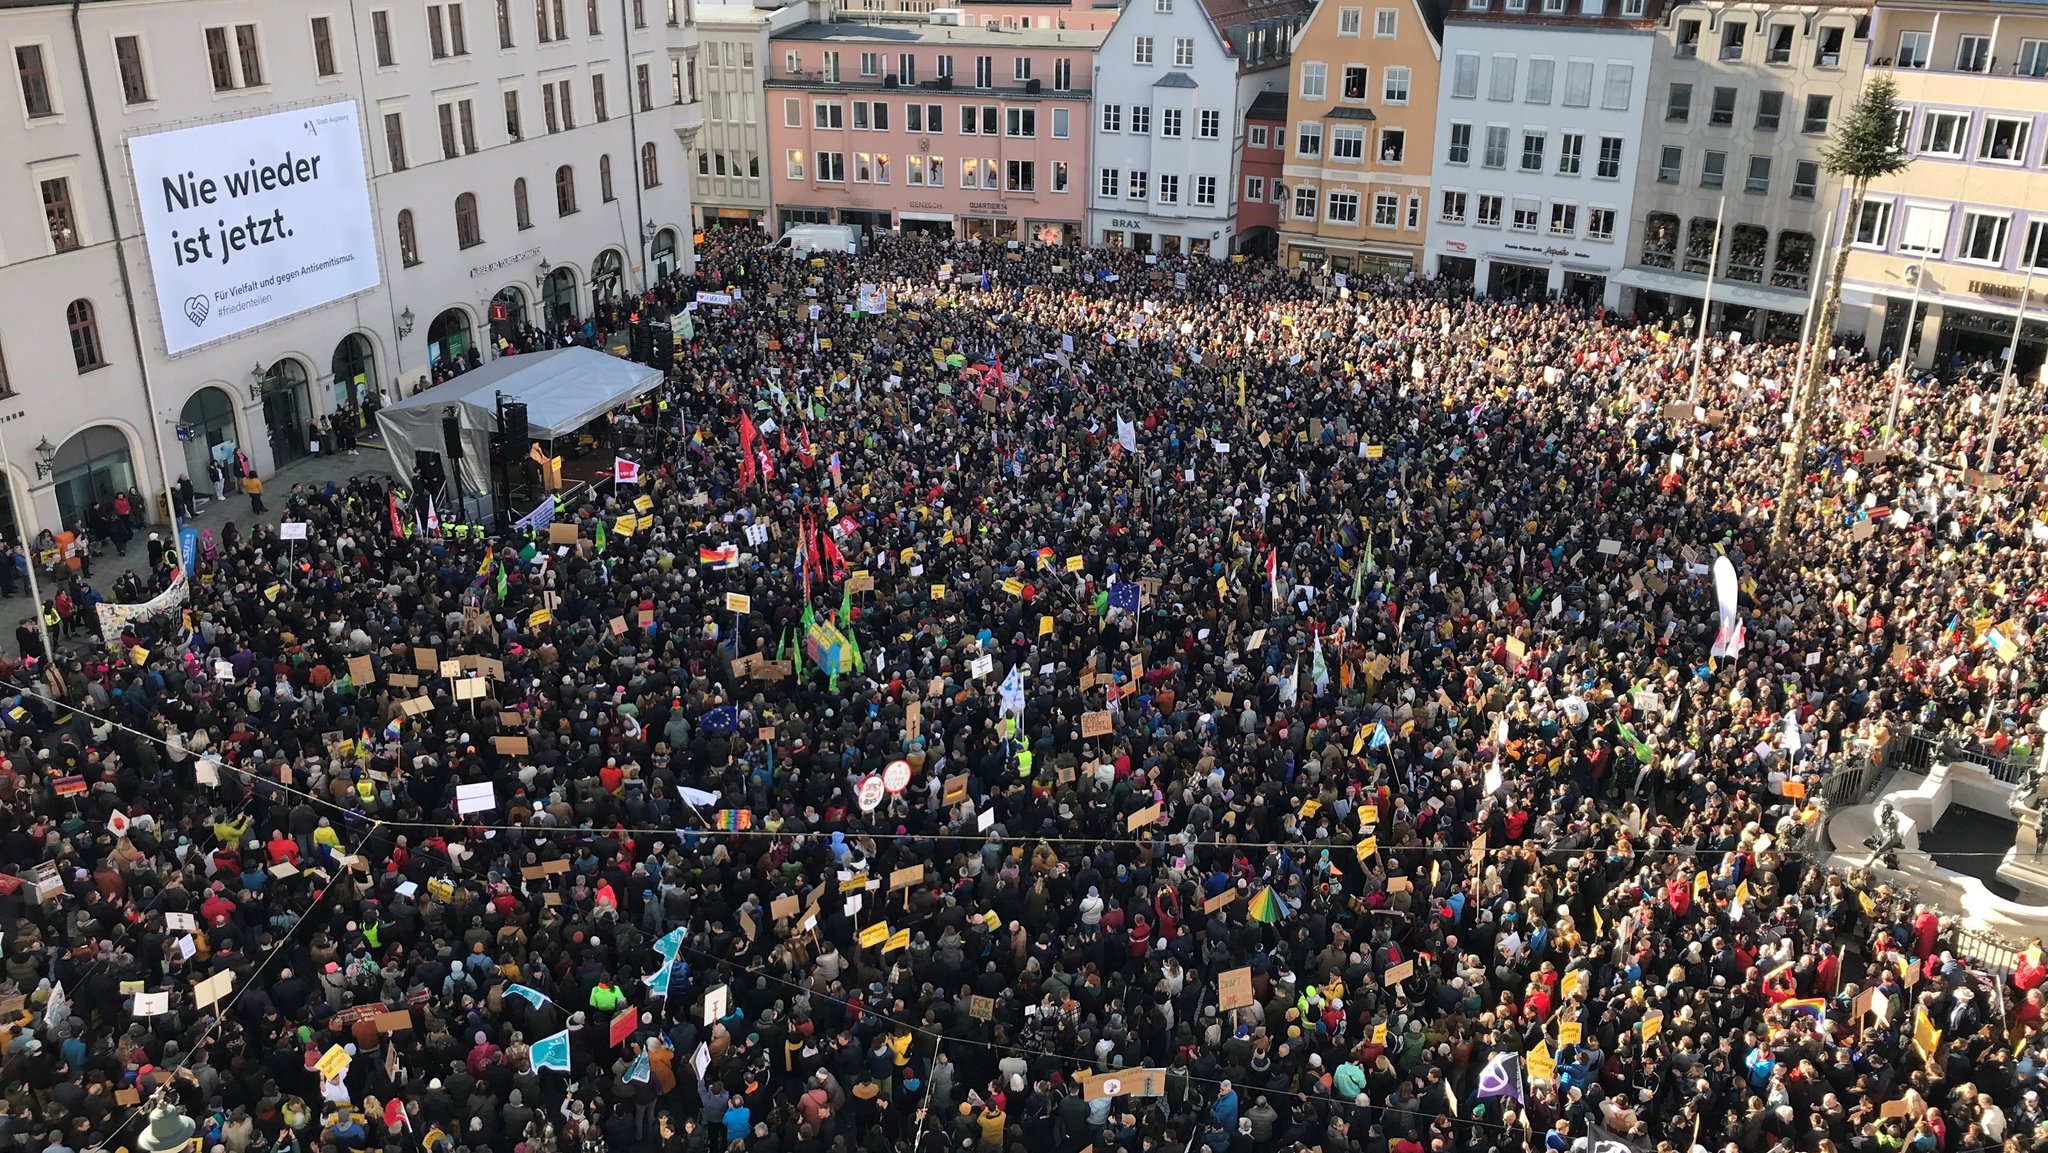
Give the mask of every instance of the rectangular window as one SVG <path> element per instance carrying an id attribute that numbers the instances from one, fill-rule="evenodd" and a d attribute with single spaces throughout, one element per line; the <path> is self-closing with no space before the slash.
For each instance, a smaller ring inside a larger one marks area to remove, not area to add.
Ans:
<path id="1" fill-rule="evenodd" d="M 839 130 L 844 128 L 842 106 L 836 102 L 814 102 L 814 127 L 818 129 L 831 130 Z"/>
<path id="2" fill-rule="evenodd" d="M 1832 97 L 1828 95 L 1814 94 L 1807 97 L 1802 124 L 1802 131 L 1811 134 L 1822 134 L 1826 132 L 1831 109 Z"/>
<path id="3" fill-rule="evenodd" d="M 997 136 L 999 131 L 998 125 L 999 109 L 997 105 L 980 106 L 980 134 L 987 136 Z"/>
<path id="4" fill-rule="evenodd" d="M 1682 179 L 1683 147 L 1667 145 L 1661 148 L 1659 166 L 1657 179 L 1659 183 L 1672 184 L 1678 183 Z"/>
<path id="5" fill-rule="evenodd" d="M 1026 82 L 1032 78 L 1032 61 L 1027 57 L 1020 56 L 1013 59 L 1013 80 L 1019 83 Z"/>
<path id="6" fill-rule="evenodd" d="M 1194 63 L 1194 40 L 1190 37 L 1177 37 L 1174 42 L 1174 67 L 1184 68 L 1193 67 Z"/>
<path id="7" fill-rule="evenodd" d="M 954 76 L 953 58 L 950 53 L 938 55 L 936 63 L 936 74 L 941 79 L 950 79 Z"/>
<path id="8" fill-rule="evenodd" d="M 252 24 L 236 25 L 235 32 L 238 60 L 240 67 L 240 86 L 244 88 L 260 86 L 265 82 L 261 59 L 256 26 Z"/>
<path id="9" fill-rule="evenodd" d="M 1480 194 L 1475 207 L 1475 221 L 1476 226 L 1497 228 L 1501 226 L 1503 205 L 1501 196 L 1492 194 Z"/>
<path id="10" fill-rule="evenodd" d="M 2017 76 L 2040 78 L 2048 75 L 2048 39 L 2024 39 L 2020 41 L 2019 50 L 2014 66 L 2014 71 Z"/>
<path id="11" fill-rule="evenodd" d="M 1605 135 L 1600 139 L 1599 153 L 1596 171 L 1597 178 L 1610 180 L 1618 179 L 1622 168 L 1624 149 L 1624 140 L 1621 136 Z"/>
<path id="12" fill-rule="evenodd" d="M 1204 109 L 1199 111 L 1199 121 L 1198 132 L 1199 138 L 1212 140 L 1220 138 L 1220 112 L 1213 109 Z"/>
<path id="13" fill-rule="evenodd" d="M 881 70 L 881 58 L 879 53 L 873 52 L 861 52 L 859 56 L 859 63 L 860 75 L 864 78 L 879 78 Z"/>
<path id="14" fill-rule="evenodd" d="M 1403 66 L 1392 66 L 1383 71 L 1383 102 L 1393 105 L 1406 105 L 1409 101 L 1412 72 L 1410 68 Z"/>
<path id="15" fill-rule="evenodd" d="M 1902 253 L 1922 255 L 1936 259 L 1940 258 L 1945 250 L 1950 212 L 1949 207 L 1914 204 L 1907 204 L 1902 215 L 1898 249 Z"/>
<path id="16" fill-rule="evenodd" d="M 1317 189 L 1297 186 L 1295 190 L 1293 207 L 1295 217 L 1299 219 L 1313 219 L 1317 216 L 1319 201 Z"/>
<path id="17" fill-rule="evenodd" d="M 1127 195 L 1129 199 L 1138 200 L 1147 200 L 1149 195 L 1149 172 L 1134 169 L 1129 174 L 1127 186 Z"/>
<path id="18" fill-rule="evenodd" d="M 1968 113 L 1926 109 L 1921 116 L 1922 124 L 1920 150 L 1923 154 L 1935 156 L 1955 158 L 1961 157 L 1969 123 Z"/>
<path id="19" fill-rule="evenodd" d="M 1182 134 L 1182 110 L 1173 108 L 1160 109 L 1160 135 L 1165 138 L 1179 138 Z"/>
<path id="20" fill-rule="evenodd" d="M 1053 87 L 1055 91 L 1065 92 L 1071 90 L 1072 84 L 1072 63 L 1069 57 L 1060 57 L 1055 61 Z"/>
<path id="21" fill-rule="evenodd" d="M 1454 121 L 1450 126 L 1450 133 L 1446 156 L 1447 162 L 1461 165 L 1469 163 L 1472 138 L 1472 124 Z"/>
<path id="22" fill-rule="evenodd" d="M 1268 146 L 1268 140 L 1269 132 L 1266 126 L 1257 126 L 1250 129 L 1250 147 L 1257 148 L 1264 148 Z"/>
<path id="23" fill-rule="evenodd" d="M 1467 52 L 1458 52 L 1454 61 L 1452 96 L 1459 98 L 1471 99 L 1477 96 L 1480 65 L 1479 54 Z"/>
<path id="24" fill-rule="evenodd" d="M 457 103 L 457 111 L 463 154 L 473 154 L 478 151 L 478 145 L 474 120 L 473 101 L 464 99 Z"/>
<path id="25" fill-rule="evenodd" d="M 316 70 L 320 77 L 331 77 L 340 74 L 336 59 L 330 18 L 322 16 L 313 18 L 311 24 Z"/>
<path id="26" fill-rule="evenodd" d="M 1512 215 L 1509 226 L 1513 231 L 1532 233 L 1537 232 L 1540 212 L 1540 201 L 1516 196 L 1512 203 Z"/>
<path id="27" fill-rule="evenodd" d="M 1369 66 L 1352 64 L 1344 67 L 1341 85 L 1341 97 L 1348 101 L 1363 101 L 1367 99 L 1369 83 Z"/>
<path id="28" fill-rule="evenodd" d="M 511 0 L 496 0 L 497 28 L 501 51 L 513 49 L 514 45 L 512 31 Z"/>
<path id="29" fill-rule="evenodd" d="M 1560 146 L 1557 169 L 1558 174 L 1573 176 L 1579 175 L 1581 171 L 1584 136 L 1578 133 L 1565 133 L 1560 135 Z"/>
<path id="30" fill-rule="evenodd" d="M 1453 223 L 1464 223 L 1468 209 L 1467 194 L 1461 191 L 1445 190 L 1441 194 L 1439 218 L 1443 221 Z"/>
<path id="31" fill-rule="evenodd" d="M 643 112 L 651 111 L 653 106 L 651 84 L 651 66 L 646 63 L 638 63 L 635 68 L 635 82 L 636 94 L 639 110 Z"/>
<path id="32" fill-rule="evenodd" d="M 1522 141 L 1520 169 L 1525 172 L 1542 172 L 1547 141 L 1547 134 L 1543 132 L 1525 130 L 1522 135 Z"/>
<path id="33" fill-rule="evenodd" d="M 1674 55 L 1679 58 L 1696 58 L 1701 29 L 1701 21 L 1694 19 L 1686 19 L 1679 21 L 1674 39 Z"/>
<path id="34" fill-rule="evenodd" d="M 1121 105 L 1110 103 L 1102 105 L 1100 121 L 1101 131 L 1111 133 L 1120 132 L 1122 120 Z"/>
<path id="35" fill-rule="evenodd" d="M 1035 137 L 1036 133 L 1035 117 L 1037 110 L 1030 108 L 1017 108 L 1013 107 L 1006 110 L 1006 135 L 1010 137 L 1023 138 Z"/>
<path id="36" fill-rule="evenodd" d="M 1114 198 L 1118 196 L 1121 186 L 1121 174 L 1118 169 L 1106 168 L 1100 171 L 1099 186 L 1099 196 L 1103 198 Z"/>
<path id="37" fill-rule="evenodd" d="M 1509 135 L 1508 127 L 1501 125 L 1487 125 L 1482 166 L 1491 169 L 1504 169 L 1506 165 L 1506 157 Z"/>
<path id="38" fill-rule="evenodd" d="M 822 53 L 821 68 L 821 79 L 827 83 L 838 83 L 840 79 L 840 56 L 838 51 L 826 51 Z"/>
<path id="39" fill-rule="evenodd" d="M 1250 202 L 1264 203 L 1265 195 L 1265 182 L 1263 177 L 1253 176 L 1246 176 L 1245 181 L 1245 199 Z"/>
<path id="40" fill-rule="evenodd" d="M 1530 62 L 1525 88 L 1525 102 L 1534 105 L 1546 105 L 1551 102 L 1555 71 L 1555 61 L 1548 58 L 1532 58 Z"/>
<path id="41" fill-rule="evenodd" d="M 394 172 L 406 170 L 407 162 L 402 117 L 399 112 L 387 112 L 383 117 L 389 169 Z"/>
<path id="42" fill-rule="evenodd" d="M 224 27 L 205 28 L 204 37 L 207 49 L 210 75 L 215 92 L 232 91 L 235 86 L 232 57 L 228 37 L 228 30 Z M 40 48 L 17 49 L 18 61 L 23 52 L 34 52 L 40 76 Z M 28 88 L 26 68 L 24 69 L 24 90 Z M 32 106 L 31 115 L 36 115 Z"/>
<path id="43" fill-rule="evenodd" d="M 519 99 L 519 92 L 515 89 L 504 91 L 503 96 L 506 129 L 508 137 L 514 142 L 523 138 Z"/>
<path id="44" fill-rule="evenodd" d="M 2009 215 L 1970 211 L 1964 213 L 1958 258 L 1964 261 L 1996 265 L 2002 263 L 2011 221 Z"/>
<path id="45" fill-rule="evenodd" d="M 1587 214 L 1586 240 L 1607 241 L 1613 239 L 1616 214 L 1615 210 L 1606 208 L 1589 208 Z"/>
<path id="46" fill-rule="evenodd" d="M 2026 249 L 2021 256 L 2022 268 L 2048 269 L 2048 219 L 2037 219 L 2030 220 L 2026 242 Z"/>
<path id="47" fill-rule="evenodd" d="M 379 68 L 396 66 L 391 33 L 389 13 L 383 9 L 371 12 L 374 52 L 376 62 Z M 209 48 L 211 48 L 213 32 L 209 30 Z"/>
<path id="48" fill-rule="evenodd" d="M 446 38 L 443 23 L 443 9 L 441 5 L 429 5 L 426 11 L 429 36 L 430 58 L 439 60 L 447 56 Z"/>
<path id="49" fill-rule="evenodd" d="M 1609 110 L 1626 110 L 1630 107 L 1634 65 L 1623 63 L 1609 63 L 1605 69 L 1605 82 L 1601 108 Z"/>
<path id="50" fill-rule="evenodd" d="M 1036 192 L 1035 171 L 1035 162 L 1026 160 L 1008 160 L 1006 164 L 1005 191 L 1031 193 Z"/>
<path id="51" fill-rule="evenodd" d="M 1149 105 L 1134 105 L 1130 109 L 1130 131 L 1134 134 L 1149 134 L 1151 126 L 1151 116 L 1152 110 Z"/>
<path id="52" fill-rule="evenodd" d="M 1354 7 L 1339 8 L 1338 21 L 1338 32 L 1339 36 L 1355 37 L 1361 35 L 1362 29 L 1362 9 Z"/>
<path id="53" fill-rule="evenodd" d="M 1347 191 L 1331 191 L 1326 200 L 1326 217 L 1329 223 L 1355 225 L 1359 221 L 1360 199 L 1358 193 Z"/>
<path id="54" fill-rule="evenodd" d="M 1372 225 L 1377 228 L 1395 228 L 1398 223 L 1399 199 L 1395 193 L 1376 193 L 1374 197 Z"/>
<path id="55" fill-rule="evenodd" d="M 115 41 L 116 62 L 125 105 L 145 104 L 150 98 L 143 66 L 139 36 L 118 36 Z M 316 56 L 321 76 L 332 75 L 332 52 L 331 39 L 326 45 L 325 56 L 321 56 L 321 47 L 326 30 L 327 18 L 318 18 L 314 22 Z"/>
<path id="56" fill-rule="evenodd" d="M 1355 163 L 1362 161 L 1364 149 L 1364 128 L 1355 126 L 1336 126 L 1331 131 L 1331 141 L 1330 154 L 1333 160 Z"/>
<path id="57" fill-rule="evenodd" d="M 1990 58 L 1991 37 L 1984 35 L 1965 35 L 1959 36 L 1956 63 L 1957 72 L 1987 72 Z"/>
<path id="58" fill-rule="evenodd" d="M 816 180 L 821 182 L 846 184 L 846 161 L 845 154 L 836 152 L 820 152 L 816 154 L 817 166 Z"/>
<path id="59" fill-rule="evenodd" d="M 923 105 L 915 103 L 906 104 L 906 131 L 913 133 L 920 133 L 924 132 L 923 123 Z M 786 107 L 793 105 L 795 101 L 786 101 Z M 786 126 L 794 127 L 799 125 L 786 122 Z"/>
<path id="60" fill-rule="evenodd" d="M 1067 139 L 1070 135 L 1070 110 L 1066 108 L 1053 108 L 1051 115 L 1051 136 L 1056 139 Z"/>
<path id="61" fill-rule="evenodd" d="M 1158 198 L 1160 204 L 1177 204 L 1179 200 L 1179 177 L 1175 174 L 1162 174 L 1158 182 Z"/>
<path id="62" fill-rule="evenodd" d="M 1819 164 L 1814 161 L 1801 160 L 1796 162 L 1791 194 L 1793 199 L 1812 200 L 1816 198 L 1819 175 Z"/>
<path id="63" fill-rule="evenodd" d="M 1924 30 L 1907 30 L 1900 33 L 1898 49 L 1894 62 L 1896 67 L 1911 69 L 1924 69 L 1928 67 L 1931 55 L 1932 32 Z"/>
<path id="64" fill-rule="evenodd" d="M 1405 161 L 1405 129 L 1390 127 L 1380 129 L 1380 147 L 1379 151 L 1380 163 L 1387 166 L 1399 166 Z"/>
<path id="65" fill-rule="evenodd" d="M 1323 100 L 1325 96 L 1327 73 L 1327 65 L 1319 62 L 1308 62 L 1301 65 L 1300 96 L 1306 100 Z"/>
<path id="66" fill-rule="evenodd" d="M 1706 189 L 1719 189 L 1725 185 L 1726 153 L 1718 151 L 1706 151 L 1703 156 L 1703 163 L 1699 186 Z"/>
<path id="67" fill-rule="evenodd" d="M 453 104 L 441 104 L 437 108 L 440 136 L 444 159 L 451 159 L 459 154 L 456 129 L 455 110 Z"/>
<path id="68" fill-rule="evenodd" d="M 1774 90 L 1766 90 L 1758 92 L 1758 105 L 1755 126 L 1758 131 L 1775 132 L 1780 128 L 1785 93 Z"/>
<path id="69" fill-rule="evenodd" d="M 1894 206 L 1891 200 L 1865 200 L 1857 222 L 1854 243 L 1863 247 L 1882 248 L 1887 247 Z"/>
<path id="70" fill-rule="evenodd" d="M 1496 53 L 1492 56 L 1489 74 L 1489 99 L 1498 102 L 1513 101 L 1515 93 L 1518 61 L 1514 55 Z"/>
<path id="71" fill-rule="evenodd" d="M 1577 205 L 1559 202 L 1552 204 L 1548 231 L 1551 235 L 1567 237 L 1575 235 L 1577 228 Z"/>
<path id="72" fill-rule="evenodd" d="M 1154 39 L 1150 36 L 1136 36 L 1133 42 L 1133 64 L 1150 67 L 1154 62 Z"/>
<path id="73" fill-rule="evenodd" d="M 1985 119 L 1979 145 L 1979 159 L 1998 163 L 2017 164 L 2025 161 L 2031 124 L 2029 119 L 1998 115 L 1989 115 Z"/>
<path id="74" fill-rule="evenodd" d="M 975 88 L 985 90 L 993 88 L 994 69 L 993 64 L 993 56 L 976 56 L 976 77 Z"/>
<path id="75" fill-rule="evenodd" d="M 1769 192 L 1770 175 L 1772 162 L 1769 156 L 1752 155 L 1749 160 L 1744 192 L 1751 194 L 1763 195 Z"/>
<path id="76" fill-rule="evenodd" d="M 1217 177 L 1204 175 L 1194 177 L 1194 203 L 1198 206 L 1214 206 L 1217 201 Z"/>
<path id="77" fill-rule="evenodd" d="M 1569 60 L 1566 66 L 1564 93 L 1562 102 L 1565 107 L 1590 107 L 1593 72 L 1593 62 L 1584 60 Z"/>
<path id="78" fill-rule="evenodd" d="M 68 178 L 58 177 L 40 181 L 40 193 L 53 250 L 60 252 L 77 248 L 80 244 Z"/>
<path id="79" fill-rule="evenodd" d="M 604 72 L 594 72 L 591 77 L 593 101 L 593 109 L 595 120 L 600 123 L 608 122 L 608 100 Z"/>
<path id="80" fill-rule="evenodd" d="M 1052 192 L 1057 193 L 1067 193 L 1069 185 L 1069 161 L 1053 161 L 1053 177 Z"/>
<path id="81" fill-rule="evenodd" d="M 1769 33 L 1769 38 L 1766 56 L 1766 63 L 1774 65 L 1782 65 L 1790 63 L 1795 28 L 1789 24 L 1772 24 Z"/>
<path id="82" fill-rule="evenodd" d="M 869 127 L 869 120 L 868 116 L 869 106 L 866 101 L 854 101 L 851 106 L 852 116 L 852 129 L 858 131 L 867 131 Z"/>
<path id="83" fill-rule="evenodd" d="M 1692 95 L 1692 85 L 1688 83 L 1674 82 L 1669 85 L 1665 118 L 1667 122 L 1682 123 L 1689 121 Z"/>
<path id="84" fill-rule="evenodd" d="M 1723 21 L 1720 60 L 1724 62 L 1736 62 L 1741 61 L 1746 44 L 1747 25 L 1737 18 Z"/>
<path id="85" fill-rule="evenodd" d="M 1320 157 L 1322 150 L 1322 127 L 1319 122 L 1305 121 L 1298 124 L 1296 155 L 1303 157 Z"/>
<path id="86" fill-rule="evenodd" d="M 1713 126 L 1732 126 L 1735 120 L 1736 110 L 1737 90 L 1732 87 L 1717 86 L 1712 91 L 1709 124 Z"/>

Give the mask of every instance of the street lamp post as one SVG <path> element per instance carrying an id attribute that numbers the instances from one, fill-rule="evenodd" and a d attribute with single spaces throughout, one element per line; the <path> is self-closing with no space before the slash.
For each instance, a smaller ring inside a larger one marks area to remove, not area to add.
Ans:
<path id="1" fill-rule="evenodd" d="M 1696 404 L 1699 395 L 1704 345 L 1709 326 L 1712 303 L 1714 278 L 1717 268 L 1721 246 L 1726 199 L 1724 194 L 1720 199 L 1715 222 L 1715 231 L 1710 253 L 1700 318 L 1694 342 L 1688 404 Z"/>
<path id="2" fill-rule="evenodd" d="M 1907 362 L 1919 331 L 1921 298 L 1928 277 L 1924 266 L 1915 263 L 1907 268 L 1914 281 L 1914 292 L 1894 371 L 1894 380 L 1887 419 L 1884 444 L 1889 445 L 1896 436 Z"/>
<path id="3" fill-rule="evenodd" d="M 2025 321 L 2034 272 L 2030 266 L 2022 291 L 2012 336 L 2006 354 L 2000 390 L 1993 412 L 1991 425 L 1981 465 L 1982 471 L 1988 474 L 1995 472 L 1997 440 L 2012 383 L 2017 376 L 2017 348 Z"/>

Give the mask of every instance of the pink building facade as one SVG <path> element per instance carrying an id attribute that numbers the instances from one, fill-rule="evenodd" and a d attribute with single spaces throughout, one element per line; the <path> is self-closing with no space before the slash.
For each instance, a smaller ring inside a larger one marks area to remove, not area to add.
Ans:
<path id="1" fill-rule="evenodd" d="M 1283 172 L 1286 153 L 1287 92 L 1270 90 L 1260 93 L 1247 112 L 1238 166 L 1241 184 L 1238 189 L 1237 226 L 1240 235 L 1239 250 L 1249 254 L 1271 256 L 1277 247 L 1281 200 L 1284 196 Z"/>
<path id="2" fill-rule="evenodd" d="M 972 27 L 943 10 L 925 24 L 840 22 L 802 26 L 772 38 L 766 96 L 775 231 L 803 223 L 846 223 L 869 231 L 925 231 L 948 237 L 1076 243 L 1085 237 L 1092 58 L 1104 34 L 1093 30 Z"/>

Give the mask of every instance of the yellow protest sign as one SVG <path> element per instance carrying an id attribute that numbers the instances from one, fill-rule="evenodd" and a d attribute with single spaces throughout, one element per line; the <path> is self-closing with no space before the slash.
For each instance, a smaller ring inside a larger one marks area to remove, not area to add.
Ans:
<path id="1" fill-rule="evenodd" d="M 860 947 L 872 947 L 883 944 L 889 937 L 891 933 L 889 925 L 885 922 L 879 922 L 864 929 L 858 934 L 858 942 Z"/>
<path id="2" fill-rule="evenodd" d="M 1539 1041 L 1537 1045 L 1525 1054 L 1525 1068 L 1530 1081 L 1554 1081 L 1557 1065 L 1547 1046 Z"/>
<path id="3" fill-rule="evenodd" d="M 617 518 L 613 527 L 613 532 L 618 535 L 631 537 L 637 528 L 637 517 L 630 514 L 624 514 Z"/>
<path id="4" fill-rule="evenodd" d="M 1573 1021 L 1560 1023 L 1558 1027 L 1558 1040 L 1560 1045 L 1575 1045 L 1581 1042 L 1583 1025 L 1579 1022 Z"/>
<path id="5" fill-rule="evenodd" d="M 1359 842 L 1356 848 L 1357 854 L 1362 864 L 1369 857 L 1377 854 L 1377 844 L 1376 837 L 1368 836 Z"/>
<path id="6" fill-rule="evenodd" d="M 1051 635 L 1054 631 L 1055 627 L 1055 618 L 1051 616 L 1041 616 L 1039 624 L 1038 635 L 1043 636 Z"/>
<path id="7" fill-rule="evenodd" d="M 1065 558 L 1065 571 L 1070 573 L 1082 571 L 1086 562 L 1083 556 L 1078 554 Z"/>
<path id="8" fill-rule="evenodd" d="M 930 586 L 931 599 L 935 601 L 941 601 L 945 599 L 946 593 L 946 586 L 942 584 L 934 584 Z"/>
<path id="9" fill-rule="evenodd" d="M 1016 578 L 1007 578 L 1003 582 L 1001 587 L 1006 594 L 1014 596 L 1021 596 L 1023 591 L 1023 583 Z"/>
<path id="10" fill-rule="evenodd" d="M 653 507 L 653 502 L 650 496 L 644 494 L 635 498 L 633 504 L 635 509 L 639 512 L 644 513 L 651 512 Z"/>
<path id="11" fill-rule="evenodd" d="M 316 1067 L 322 1080 L 331 1081 L 338 1077 L 346 1070 L 352 1058 L 341 1045 L 337 1044 L 330 1047 L 317 1062 Z"/>
<path id="12" fill-rule="evenodd" d="M 897 931 L 887 937 L 882 950 L 884 954 L 907 948 L 910 940 L 910 928 L 904 928 Z"/>

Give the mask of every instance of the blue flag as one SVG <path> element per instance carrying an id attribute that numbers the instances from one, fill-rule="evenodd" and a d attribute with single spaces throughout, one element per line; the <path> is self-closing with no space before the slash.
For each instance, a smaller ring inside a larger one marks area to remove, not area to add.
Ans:
<path id="1" fill-rule="evenodd" d="M 1021 716 L 1025 709 L 1025 696 L 1021 678 L 1021 666 L 1013 666 L 1000 686 L 1002 709 L 1003 714 L 1016 714 Z"/>
<path id="2" fill-rule="evenodd" d="M 508 986 L 505 990 L 505 995 L 518 997 L 528 1002 L 533 1008 L 538 1009 L 551 1000 L 546 995 L 538 990 L 522 984 L 515 983 Z"/>
<path id="3" fill-rule="evenodd" d="M 1388 747 L 1391 742 L 1391 737 L 1383 722 L 1376 722 L 1373 733 L 1369 742 L 1370 747 L 1376 749 Z"/>
<path id="4" fill-rule="evenodd" d="M 553 1069 L 566 1073 L 571 1072 L 570 1053 L 570 1032 L 566 1029 L 536 1042 L 531 1046 L 530 1055 L 533 1068 L 536 1072 L 547 1069 Z"/>
<path id="5" fill-rule="evenodd" d="M 633 1062 L 623 1076 L 623 1080 L 628 1083 L 635 1082 L 651 1083 L 651 1060 L 644 1050 Z"/>
<path id="6" fill-rule="evenodd" d="M 1120 581 L 1108 589 L 1108 607 L 1120 609 L 1135 615 L 1140 611 L 1141 588 L 1135 581 Z"/>
<path id="7" fill-rule="evenodd" d="M 700 723 L 707 732 L 732 734 L 737 731 L 739 720 L 739 711 L 736 704 L 725 704 L 708 710 L 700 716 Z"/>
<path id="8" fill-rule="evenodd" d="M 683 927 L 678 926 L 665 934 L 654 943 L 654 949 L 663 956 L 665 960 L 672 963 L 680 952 L 685 935 Z"/>

